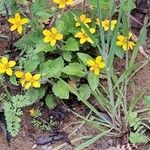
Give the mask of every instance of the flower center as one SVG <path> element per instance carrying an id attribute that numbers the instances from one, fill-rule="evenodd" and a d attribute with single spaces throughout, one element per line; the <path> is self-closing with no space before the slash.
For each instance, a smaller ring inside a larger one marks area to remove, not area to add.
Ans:
<path id="1" fill-rule="evenodd" d="M 21 22 L 20 21 L 16 21 L 16 25 L 19 26 L 21 25 Z"/>
<path id="2" fill-rule="evenodd" d="M 66 3 L 66 0 L 61 0 L 60 3 Z"/>

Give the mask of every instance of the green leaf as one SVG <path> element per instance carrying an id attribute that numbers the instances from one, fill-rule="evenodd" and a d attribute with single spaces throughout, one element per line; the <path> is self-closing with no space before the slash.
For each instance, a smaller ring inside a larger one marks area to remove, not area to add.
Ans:
<path id="1" fill-rule="evenodd" d="M 116 45 L 117 46 L 114 46 L 115 55 L 119 57 L 121 59 L 123 59 L 124 55 L 124 50 L 120 47 Z"/>
<path id="2" fill-rule="evenodd" d="M 57 104 L 54 99 L 54 96 L 52 94 L 48 94 L 45 99 L 45 102 L 48 108 L 52 109 L 57 106 Z"/>
<path id="3" fill-rule="evenodd" d="M 69 62 L 71 62 L 72 56 L 72 52 L 69 52 L 65 51 L 65 53 L 64 51 L 62 55 L 64 59 L 65 60 Z"/>
<path id="4" fill-rule="evenodd" d="M 134 144 L 148 143 L 146 142 L 150 141 L 150 139 L 145 135 L 141 133 L 137 133 L 131 132 L 129 138 L 130 142 Z"/>
<path id="5" fill-rule="evenodd" d="M 150 96 L 144 96 L 144 104 L 145 106 L 150 108 Z"/>
<path id="6" fill-rule="evenodd" d="M 136 6 L 133 0 L 126 0 L 126 2 L 121 6 L 123 10 L 123 11 L 128 12 L 129 12 L 135 8 L 136 8 Z"/>
<path id="7" fill-rule="evenodd" d="M 62 47 L 62 50 L 67 51 L 79 51 L 79 45 L 76 39 L 75 39 L 71 37 L 72 38 L 68 38 L 65 45 Z"/>
<path id="8" fill-rule="evenodd" d="M 40 68 L 40 73 L 42 73 L 47 74 L 45 75 L 49 78 L 54 77 L 56 78 L 60 76 L 64 67 L 64 59 L 63 61 L 62 57 L 57 58 L 52 60 L 49 60 L 41 65 Z"/>
<path id="9" fill-rule="evenodd" d="M 64 81 L 63 83 L 60 79 L 55 85 L 54 83 L 52 90 L 56 97 L 59 97 L 61 99 L 69 99 L 69 89 L 64 83 Z"/>
<path id="10" fill-rule="evenodd" d="M 87 61 L 90 59 L 91 59 L 93 58 L 89 55 L 84 53 L 77 53 L 78 56 L 82 62 L 86 65 L 87 65 Z"/>
<path id="11" fill-rule="evenodd" d="M 11 83 L 12 84 L 16 86 L 18 86 L 17 80 L 15 75 L 14 75 L 9 78 Z"/>
<path id="12" fill-rule="evenodd" d="M 89 86 L 86 84 L 84 84 L 80 86 L 79 89 L 79 93 L 82 98 L 82 99 L 79 98 L 79 100 L 87 100 L 89 99 L 91 94 L 91 90 Z"/>
<path id="13" fill-rule="evenodd" d="M 81 64 L 77 63 L 71 63 L 67 66 L 65 66 L 65 68 L 63 70 L 64 73 L 68 75 L 73 75 L 81 77 L 82 77 L 86 74 L 83 72 L 83 66 Z"/>
<path id="14" fill-rule="evenodd" d="M 76 33 L 77 29 L 75 25 L 75 21 L 73 16 L 72 16 L 71 12 L 64 12 L 62 16 L 60 17 L 62 18 L 57 19 L 56 24 L 56 28 L 57 26 L 58 31 L 66 35 L 70 33 L 74 33 L 72 34 Z"/>
<path id="15" fill-rule="evenodd" d="M 54 51 L 56 48 L 56 46 L 53 46 L 53 47 L 49 44 L 51 43 L 44 43 L 43 39 L 42 41 L 38 42 L 36 45 L 36 47 L 34 51 L 36 53 L 43 52 L 47 52 Z"/>
<path id="16" fill-rule="evenodd" d="M 99 77 L 94 75 L 94 74 L 90 72 L 88 75 L 87 80 L 88 78 L 88 82 L 90 86 L 93 91 L 98 87 L 99 83 Z"/>

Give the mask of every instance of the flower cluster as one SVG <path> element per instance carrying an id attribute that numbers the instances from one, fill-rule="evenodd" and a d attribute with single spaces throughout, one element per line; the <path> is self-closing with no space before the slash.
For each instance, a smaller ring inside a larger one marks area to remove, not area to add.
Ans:
<path id="1" fill-rule="evenodd" d="M 14 61 L 9 61 L 7 57 L 2 57 L 0 61 L 1 61 L 0 66 L 0 74 L 5 74 L 5 73 L 10 76 L 12 76 L 13 70 L 12 72 L 12 68 L 16 65 L 16 62 Z"/>
<path id="2" fill-rule="evenodd" d="M 87 34 L 84 30 L 84 29 L 81 28 L 81 31 L 77 32 L 75 35 L 75 37 L 80 39 L 80 43 L 83 44 L 86 42 L 88 42 L 92 44 L 94 43 L 92 40 Z M 88 26 L 90 25 L 88 24 L 92 22 L 90 18 L 89 18 L 84 14 L 83 13 L 80 17 L 80 21 L 88 28 L 91 34 L 93 34 L 97 31 L 93 28 L 91 28 Z M 76 27 L 77 27 L 81 26 L 76 17 L 74 18 L 76 22 Z"/>
<path id="3" fill-rule="evenodd" d="M 104 31 L 108 31 L 109 30 L 109 26 L 110 26 L 110 30 L 112 30 L 113 31 L 115 27 L 116 23 L 117 25 L 117 20 L 113 20 L 111 21 L 107 19 L 106 19 L 102 21 L 101 20 L 101 24 L 99 18 L 96 19 L 96 24 L 98 25 L 102 25 L 102 26 L 104 29 Z"/>
<path id="4" fill-rule="evenodd" d="M 102 58 L 101 56 L 97 56 L 95 60 L 91 59 L 88 60 L 87 63 L 90 68 L 90 71 L 94 72 L 94 73 L 97 77 L 99 75 L 101 70 L 104 68 L 105 68 L 105 63 Z"/>
<path id="5" fill-rule="evenodd" d="M 135 45 L 135 43 L 131 41 L 130 40 L 132 36 L 132 33 L 130 32 L 128 37 L 127 37 L 123 35 L 118 35 L 117 38 L 118 41 L 116 42 L 117 46 L 119 46 L 123 48 L 124 51 L 125 49 L 125 51 L 129 49 L 133 50 L 133 49 Z"/>
<path id="6" fill-rule="evenodd" d="M 53 2 L 57 4 L 60 9 L 65 8 L 65 7 L 73 4 L 73 0 L 53 0 Z"/>
<path id="7" fill-rule="evenodd" d="M 22 71 L 16 71 L 15 73 L 16 77 L 20 79 L 20 82 L 23 88 L 24 86 L 25 89 L 29 89 L 31 87 L 38 88 L 42 85 L 40 85 L 40 81 L 41 75 L 39 74 L 32 75 L 30 72 L 25 73 Z"/>
<path id="8" fill-rule="evenodd" d="M 14 18 L 10 18 L 9 17 L 8 22 L 10 22 L 12 25 L 10 29 L 12 31 L 17 30 L 19 34 L 22 34 L 23 28 L 22 26 L 25 24 L 26 24 L 30 21 L 26 18 L 21 18 L 20 14 L 18 13 L 16 13 Z"/>

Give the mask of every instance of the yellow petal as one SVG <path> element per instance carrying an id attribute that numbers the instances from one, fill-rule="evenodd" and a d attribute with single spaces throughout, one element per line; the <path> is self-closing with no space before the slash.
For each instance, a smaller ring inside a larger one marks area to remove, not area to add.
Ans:
<path id="1" fill-rule="evenodd" d="M 15 24 L 16 22 L 15 18 L 9 18 L 8 21 L 9 22 L 12 24 Z"/>
<path id="2" fill-rule="evenodd" d="M 32 78 L 32 74 L 29 72 L 28 71 L 25 75 L 25 77 L 26 81 L 30 81 Z"/>
<path id="3" fill-rule="evenodd" d="M 34 80 L 39 80 L 41 76 L 41 74 L 35 74 L 33 77 Z"/>
<path id="4" fill-rule="evenodd" d="M 116 44 L 117 46 L 121 46 L 125 44 L 120 41 L 117 41 Z"/>
<path id="5" fill-rule="evenodd" d="M 15 74 L 17 78 L 22 78 L 24 74 L 22 71 L 16 71 Z"/>
<path id="6" fill-rule="evenodd" d="M 117 39 L 121 41 L 125 41 L 126 40 L 125 36 L 121 35 L 119 35 L 118 34 Z"/>
<path id="7" fill-rule="evenodd" d="M 134 43 L 130 41 L 129 40 L 128 45 L 129 49 L 133 50 L 133 49 L 135 45 L 135 43 Z"/>
<path id="8" fill-rule="evenodd" d="M 1 62 L 2 60 L 2 64 L 8 64 L 8 58 L 6 57 L 2 57 Z"/>
<path id="9" fill-rule="evenodd" d="M 34 81 L 33 83 L 33 87 L 38 88 L 40 87 L 40 82 L 38 81 Z"/>
<path id="10" fill-rule="evenodd" d="M 73 4 L 73 0 L 67 0 L 66 3 L 66 5 L 72 5 Z"/>
<path id="11" fill-rule="evenodd" d="M 83 44 L 85 43 L 87 39 L 85 38 L 80 38 L 80 43 Z"/>
<path id="12" fill-rule="evenodd" d="M 116 25 L 117 21 L 118 20 L 112 20 L 111 23 L 111 25 L 114 25 L 112 26 Z"/>
<path id="13" fill-rule="evenodd" d="M 16 62 L 14 61 L 9 61 L 8 63 L 9 67 L 14 67 L 16 64 Z"/>
<path id="14" fill-rule="evenodd" d="M 94 70 L 94 74 L 98 76 L 100 72 L 99 68 L 95 68 Z"/>
<path id="15" fill-rule="evenodd" d="M 94 42 L 90 39 L 92 38 L 88 37 L 87 40 L 89 43 L 94 44 Z"/>
<path id="16" fill-rule="evenodd" d="M 101 56 L 97 56 L 96 59 L 96 63 L 100 63 L 102 61 L 102 57 Z"/>
<path id="17" fill-rule="evenodd" d="M 4 64 L 0 64 L 0 73 L 5 73 L 6 71 Z"/>
<path id="18" fill-rule="evenodd" d="M 80 16 L 80 20 L 83 21 L 84 21 L 86 17 L 85 14 L 83 14 Z"/>
<path id="19" fill-rule="evenodd" d="M 60 10 L 62 8 L 65 8 L 65 3 L 60 3 L 59 6 Z"/>
<path id="20" fill-rule="evenodd" d="M 60 2 L 60 0 L 53 0 L 54 3 L 59 4 Z"/>
<path id="21" fill-rule="evenodd" d="M 12 31 L 16 30 L 18 26 L 15 24 L 16 25 L 12 25 L 10 29 Z"/>
<path id="22" fill-rule="evenodd" d="M 47 37 L 44 38 L 44 42 L 47 43 L 51 41 L 51 38 L 47 36 Z"/>
<path id="23" fill-rule="evenodd" d="M 76 27 L 79 27 L 80 25 L 80 23 L 78 21 L 76 24 Z"/>
<path id="24" fill-rule="evenodd" d="M 54 35 L 57 34 L 57 29 L 53 27 L 51 30 L 51 31 Z"/>
<path id="25" fill-rule="evenodd" d="M 15 18 L 17 22 L 21 20 L 21 17 L 19 13 L 16 13 L 15 16 Z"/>
<path id="26" fill-rule="evenodd" d="M 90 58 L 87 62 L 88 65 L 90 66 L 94 66 L 95 64 L 96 63 L 92 60 Z"/>
<path id="27" fill-rule="evenodd" d="M 63 39 L 63 35 L 58 33 L 58 35 L 57 33 L 55 38 L 57 39 L 55 40 L 62 40 Z"/>
<path id="28" fill-rule="evenodd" d="M 48 36 L 50 36 L 51 31 L 50 33 L 50 31 L 46 29 L 46 30 L 43 31 L 43 35 Z"/>
<path id="29" fill-rule="evenodd" d="M 24 87 L 25 89 L 29 89 L 31 86 L 31 82 L 26 82 L 28 83 L 25 83 Z"/>
<path id="30" fill-rule="evenodd" d="M 76 39 L 77 38 L 81 38 L 83 35 L 83 33 L 81 32 L 79 32 L 75 34 Z"/>
<path id="31" fill-rule="evenodd" d="M 20 82 L 22 86 L 23 88 L 25 85 L 26 80 L 24 79 L 20 79 Z"/>
<path id="32" fill-rule="evenodd" d="M 95 67 L 90 67 L 90 71 L 93 71 Z"/>
<path id="33" fill-rule="evenodd" d="M 91 19 L 90 18 L 86 18 L 84 22 L 85 23 L 91 23 Z"/>
<path id="34" fill-rule="evenodd" d="M 9 68 L 7 69 L 6 70 L 6 74 L 10 76 L 12 76 L 12 70 L 13 69 Z"/>
<path id="35" fill-rule="evenodd" d="M 28 23 L 30 21 L 26 18 L 22 18 L 24 19 L 21 19 L 21 25 Z"/>
<path id="36" fill-rule="evenodd" d="M 22 27 L 23 26 L 19 26 L 17 29 L 18 33 L 21 35 L 23 30 Z"/>
<path id="37" fill-rule="evenodd" d="M 102 62 L 98 64 L 99 68 L 102 68 L 100 69 L 105 68 L 105 66 L 106 66 L 104 62 Z"/>
<path id="38" fill-rule="evenodd" d="M 51 46 L 53 47 L 56 43 L 56 39 L 52 39 L 50 42 Z"/>
<path id="39" fill-rule="evenodd" d="M 93 28 L 91 28 L 89 29 L 92 34 L 94 34 L 96 30 Z"/>

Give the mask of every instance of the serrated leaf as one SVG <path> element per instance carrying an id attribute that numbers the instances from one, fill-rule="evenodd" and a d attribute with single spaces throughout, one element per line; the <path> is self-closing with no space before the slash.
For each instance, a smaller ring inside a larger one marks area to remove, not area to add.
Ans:
<path id="1" fill-rule="evenodd" d="M 67 51 L 79 51 L 79 45 L 76 39 L 75 39 L 71 37 L 72 38 L 68 38 L 65 45 L 62 47 L 62 50 Z"/>
<path id="2" fill-rule="evenodd" d="M 86 74 L 83 72 L 83 66 L 81 64 L 77 63 L 71 63 L 67 66 L 65 66 L 65 68 L 63 70 L 64 73 L 68 75 L 73 75 L 81 77 L 82 77 Z"/>
<path id="3" fill-rule="evenodd" d="M 145 135 L 141 133 L 137 133 L 131 132 L 129 138 L 130 142 L 134 144 L 147 143 L 149 140 L 149 138 Z"/>
<path id="4" fill-rule="evenodd" d="M 86 84 L 84 84 L 80 86 L 79 89 L 79 93 L 83 100 L 88 100 L 89 99 L 91 94 L 91 90 L 89 86 Z M 81 100 L 80 98 L 79 100 Z"/>
<path id="5" fill-rule="evenodd" d="M 94 74 L 90 72 L 88 75 L 87 80 L 88 78 L 88 82 L 90 86 L 93 91 L 98 87 L 99 83 L 99 77 L 94 75 Z"/>
<path id="6" fill-rule="evenodd" d="M 64 60 L 69 61 L 67 62 L 71 62 L 72 56 L 72 52 L 63 52 L 62 57 L 63 55 Z"/>
<path id="7" fill-rule="evenodd" d="M 17 80 L 15 75 L 14 75 L 9 78 L 11 83 L 12 84 L 16 86 L 18 86 Z"/>
<path id="8" fill-rule="evenodd" d="M 36 46 L 35 50 L 33 51 L 36 53 L 43 52 L 47 52 L 54 51 L 56 48 L 56 46 L 53 46 L 53 47 L 49 44 L 51 43 L 44 43 L 44 41 L 41 41 L 37 43 Z"/>
<path id="9" fill-rule="evenodd" d="M 60 79 L 55 85 L 54 83 L 52 90 L 55 96 L 59 97 L 61 99 L 69 99 L 69 89 Z"/>
<path id="10" fill-rule="evenodd" d="M 93 58 L 89 55 L 84 53 L 77 53 L 78 56 L 82 62 L 86 65 L 87 65 L 87 61 L 90 59 L 91 59 Z"/>
<path id="11" fill-rule="evenodd" d="M 48 94 L 45 99 L 46 106 L 51 109 L 52 109 L 57 106 L 57 104 L 54 99 L 54 96 L 52 94 Z"/>

